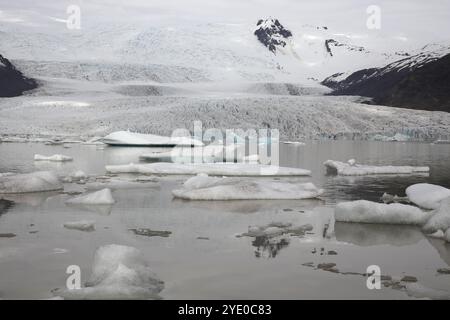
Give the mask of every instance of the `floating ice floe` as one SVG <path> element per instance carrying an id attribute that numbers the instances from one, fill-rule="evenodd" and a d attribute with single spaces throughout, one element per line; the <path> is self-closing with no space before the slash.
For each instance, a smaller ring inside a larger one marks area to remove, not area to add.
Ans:
<path id="1" fill-rule="evenodd" d="M 189 137 L 171 137 L 149 134 L 135 133 L 127 131 L 117 131 L 119 132 L 114 132 L 106 136 L 102 139 L 102 142 L 109 145 L 134 146 L 200 146 L 204 144 L 200 141 Z"/>
<path id="2" fill-rule="evenodd" d="M 313 230 L 313 226 L 309 224 L 298 226 L 293 226 L 292 223 L 274 222 L 261 226 L 249 226 L 247 231 L 239 236 L 256 237 L 275 237 L 284 234 L 299 235 L 303 235 L 307 232 Z"/>
<path id="3" fill-rule="evenodd" d="M 422 211 L 418 208 L 413 206 L 395 203 L 391 204 L 384 204 L 363 200 L 356 200 L 358 201 L 343 202 L 336 205 L 335 210 L 335 220 L 342 222 L 371 223 L 398 224 L 423 225 L 431 215 Z"/>
<path id="4" fill-rule="evenodd" d="M 419 206 L 425 209 L 436 209 L 440 207 L 440 202 L 446 198 L 450 196 L 450 189 L 437 185 L 430 184 L 426 183 L 418 183 L 420 184 L 415 184 L 408 187 L 405 192 L 410 201 Z"/>
<path id="5" fill-rule="evenodd" d="M 324 164 L 329 170 L 336 171 L 340 175 L 361 175 L 384 174 L 411 174 L 418 173 L 429 172 L 429 167 L 423 166 L 424 167 L 406 166 L 378 166 L 364 165 L 356 164 L 353 158 L 346 163 L 338 161 L 330 160 L 325 161 Z"/>
<path id="6" fill-rule="evenodd" d="M 74 182 L 81 182 L 86 181 L 86 180 L 88 177 L 83 171 L 79 170 L 77 171 L 76 171 L 71 174 L 63 179 L 63 182 L 71 183 Z"/>
<path id="7" fill-rule="evenodd" d="M 313 183 L 299 183 L 276 181 L 266 181 L 251 179 L 253 180 L 238 178 L 227 178 L 209 177 L 205 174 L 190 178 L 186 181 L 182 188 L 172 192 L 175 197 L 190 200 L 262 200 L 269 199 L 273 200 L 280 199 L 309 199 L 318 197 L 323 193 L 323 189 L 318 189 Z"/>
<path id="8" fill-rule="evenodd" d="M 11 174 L 0 176 L 0 193 L 24 193 L 39 192 L 61 190 L 63 187 L 62 183 L 59 181 L 58 177 L 55 173 L 47 171 L 39 171 L 31 173 L 23 174 Z"/>
<path id="9" fill-rule="evenodd" d="M 97 205 L 108 205 L 116 203 L 109 188 L 106 188 L 101 190 L 95 192 L 73 198 L 66 201 L 66 203 L 71 204 Z"/>
<path id="10" fill-rule="evenodd" d="M 95 221 L 87 220 L 82 220 L 80 221 L 67 222 L 62 225 L 68 229 L 73 229 L 83 231 L 94 231 L 95 229 Z"/>
<path id="11" fill-rule="evenodd" d="M 298 145 L 298 146 L 302 145 L 302 146 L 306 144 L 304 142 L 296 141 L 283 141 L 280 143 L 294 145 Z"/>
<path id="12" fill-rule="evenodd" d="M 84 287 L 80 289 L 65 289 L 56 291 L 53 293 L 66 299 L 159 299 L 159 293 L 164 287 L 164 282 L 158 279 L 149 267 L 139 250 L 133 247 L 112 244 L 100 247 L 95 254 L 91 277 Z"/>
<path id="13" fill-rule="evenodd" d="M 50 156 L 46 156 L 38 154 L 35 154 L 34 156 L 34 160 L 37 161 L 50 161 L 59 162 L 72 161 L 73 159 L 72 157 L 66 156 L 65 155 L 57 154 Z"/>
<path id="14" fill-rule="evenodd" d="M 182 175 L 195 175 L 201 173 L 218 176 L 308 176 L 312 173 L 308 170 L 296 168 L 282 167 L 267 165 L 243 163 L 209 163 L 187 164 L 172 163 L 158 162 L 159 163 L 141 164 L 115 165 L 110 165 L 106 166 L 106 171 L 113 173 L 125 173 L 148 174 Z"/>

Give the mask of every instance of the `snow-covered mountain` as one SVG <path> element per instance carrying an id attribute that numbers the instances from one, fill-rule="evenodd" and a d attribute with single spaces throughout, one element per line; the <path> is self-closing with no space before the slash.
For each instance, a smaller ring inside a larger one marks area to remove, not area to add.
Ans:
<path id="1" fill-rule="evenodd" d="M 399 60 L 380 68 L 372 68 L 360 70 L 348 75 L 338 73 L 326 78 L 322 83 L 334 90 L 332 94 L 337 95 L 359 95 L 373 98 L 374 103 L 399 107 L 416 108 L 431 110 L 450 111 L 450 46 L 430 45 L 422 48 L 420 53 Z"/>
<path id="2" fill-rule="evenodd" d="M 279 19 L 269 18 L 239 23 L 221 23 L 181 21 L 177 23 L 130 22 L 110 23 L 99 22 L 81 30 L 70 30 L 66 28 L 48 29 L 43 32 L 38 32 L 32 27 L 24 26 L 18 27 L 0 23 L 0 50 L 14 60 L 20 70 L 31 76 L 45 69 L 56 70 L 63 65 L 58 76 L 64 77 L 63 73 L 67 70 L 67 78 L 97 78 L 126 80 L 127 71 L 120 75 L 115 73 L 124 66 L 128 66 L 132 69 L 155 69 L 155 72 L 146 72 L 147 78 L 138 77 L 142 81 L 172 82 L 171 76 L 161 76 L 158 70 L 164 69 L 168 75 L 174 75 L 173 81 L 177 82 L 184 81 L 188 82 L 209 81 L 290 82 L 312 84 L 336 72 L 350 72 L 365 68 L 382 66 L 399 58 L 401 54 L 410 50 L 409 46 L 403 42 L 393 38 L 366 37 L 325 26 L 315 26 L 310 24 L 286 23 Z M 93 77 L 93 66 L 97 64 L 102 76 Z M 131 81 L 137 80 L 129 73 Z M 106 75 L 110 66 L 111 76 Z M 89 68 L 79 67 L 89 65 Z"/>
<path id="3" fill-rule="evenodd" d="M 23 92 L 33 89 L 37 87 L 37 82 L 33 79 L 25 77 L 20 71 L 18 71 L 10 61 L 1 55 L 0 56 L 0 97 L 14 97 L 23 94 Z"/>
<path id="4" fill-rule="evenodd" d="M 278 47 L 284 48 L 292 36 L 292 32 L 286 29 L 281 24 L 278 19 L 265 19 L 267 20 L 260 19 L 257 23 L 257 28 L 254 32 L 260 42 L 270 50 L 271 52 L 276 53 Z"/>

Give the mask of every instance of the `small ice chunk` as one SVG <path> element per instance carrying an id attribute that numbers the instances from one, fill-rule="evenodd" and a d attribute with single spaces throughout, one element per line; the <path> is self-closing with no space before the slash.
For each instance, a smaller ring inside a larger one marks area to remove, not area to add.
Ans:
<path id="1" fill-rule="evenodd" d="M 450 189 L 437 185 L 430 184 L 426 183 L 418 183 L 420 184 L 415 184 L 408 187 L 405 192 L 411 202 L 425 209 L 438 209 L 442 200 L 450 196 Z"/>
<path id="2" fill-rule="evenodd" d="M 0 193 L 26 193 L 37 192 L 52 191 L 61 190 L 63 186 L 55 173 L 47 171 L 39 171 L 31 173 L 23 174 L 11 174 L 0 176 Z"/>
<path id="3" fill-rule="evenodd" d="M 260 226 L 249 226 L 247 232 L 240 236 L 257 237 L 269 237 L 267 238 L 276 237 L 284 234 L 297 235 L 303 235 L 304 233 L 313 229 L 313 226 L 309 224 L 298 226 L 294 226 L 290 223 L 277 222 L 273 222 L 266 225 Z"/>
<path id="4" fill-rule="evenodd" d="M 164 282 L 158 279 L 148 266 L 139 250 L 133 247 L 112 244 L 103 246 L 98 249 L 95 254 L 91 277 L 84 288 L 78 289 L 69 289 L 57 290 L 54 294 L 67 299 L 159 299 L 158 293 L 164 288 Z"/>
<path id="5" fill-rule="evenodd" d="M 73 229 L 83 231 L 94 231 L 95 229 L 95 221 L 89 220 L 80 220 L 82 221 L 65 222 L 63 226 L 68 229 Z"/>
<path id="6" fill-rule="evenodd" d="M 37 161 L 49 161 L 60 162 L 71 161 L 74 159 L 71 157 L 60 154 L 56 154 L 51 156 L 46 156 L 38 154 L 35 154 L 34 156 L 34 160 Z"/>
<path id="7" fill-rule="evenodd" d="M 188 164 L 161 162 L 157 163 L 143 164 L 115 165 L 110 165 L 106 166 L 106 171 L 113 173 L 131 173 L 144 174 L 189 175 L 196 175 L 200 173 L 217 176 L 308 176 L 312 173 L 308 170 L 296 168 L 282 167 L 250 163 L 204 163 Z"/>
<path id="8" fill-rule="evenodd" d="M 182 189 L 174 190 L 172 192 L 175 197 L 191 200 L 262 200 L 269 199 L 273 200 L 280 199 L 305 199 L 316 198 L 322 194 L 323 190 L 317 188 L 313 183 L 297 183 L 277 181 L 263 181 L 254 179 L 232 178 L 222 178 L 203 176 L 197 176 L 187 180 Z"/>
<path id="9" fill-rule="evenodd" d="M 352 166 L 356 164 L 356 160 L 354 159 L 350 159 L 346 162 L 351 166 Z"/>
<path id="10" fill-rule="evenodd" d="M 391 204 L 384 204 L 363 200 L 358 200 L 356 201 L 339 203 L 335 209 L 335 220 L 342 222 L 372 223 L 395 224 L 399 224 L 422 225 L 430 215 L 424 212 L 418 208 L 413 206 L 395 203 Z"/>
<path id="11" fill-rule="evenodd" d="M 98 205 L 108 205 L 116 203 L 109 188 L 106 188 L 101 190 L 95 192 L 73 198 L 66 201 L 66 203 L 73 204 Z"/>
<path id="12" fill-rule="evenodd" d="M 356 176 L 361 175 L 384 174 L 411 174 L 418 173 L 429 172 L 429 167 L 399 166 L 377 166 L 357 164 L 352 158 L 348 163 L 338 161 L 330 160 L 325 161 L 324 164 L 327 168 L 327 169 L 336 171 L 340 175 L 354 175 Z"/>

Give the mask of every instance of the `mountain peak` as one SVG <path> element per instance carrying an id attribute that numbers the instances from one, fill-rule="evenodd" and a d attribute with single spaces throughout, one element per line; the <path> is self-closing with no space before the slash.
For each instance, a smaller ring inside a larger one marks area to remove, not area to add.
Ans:
<path id="1" fill-rule="evenodd" d="M 258 20 L 257 24 L 257 28 L 254 33 L 257 37 L 260 42 L 272 52 L 276 55 L 277 47 L 286 47 L 286 40 L 292 36 L 292 31 L 288 30 L 280 23 L 278 19 L 272 18 L 262 19 Z"/>

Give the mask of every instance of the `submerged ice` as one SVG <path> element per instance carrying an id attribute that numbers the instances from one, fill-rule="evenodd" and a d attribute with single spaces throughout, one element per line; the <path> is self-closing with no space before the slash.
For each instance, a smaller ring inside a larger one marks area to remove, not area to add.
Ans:
<path id="1" fill-rule="evenodd" d="M 101 190 L 84 195 L 83 195 L 67 200 L 66 203 L 71 204 L 95 205 L 108 205 L 116 203 L 109 188 L 106 188 Z"/>
<path id="2" fill-rule="evenodd" d="M 82 289 L 67 289 L 55 291 L 55 294 L 66 299 L 159 299 L 158 293 L 164 288 L 164 282 L 158 279 L 150 269 L 139 250 L 133 247 L 113 244 L 103 246 L 96 250 L 90 279 Z"/>
<path id="3" fill-rule="evenodd" d="M 14 174 L 0 175 L 0 193 L 25 193 L 40 192 L 61 190 L 63 186 L 55 173 L 48 171 L 40 171 L 36 172 L 23 174 Z"/>

